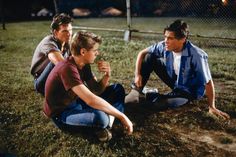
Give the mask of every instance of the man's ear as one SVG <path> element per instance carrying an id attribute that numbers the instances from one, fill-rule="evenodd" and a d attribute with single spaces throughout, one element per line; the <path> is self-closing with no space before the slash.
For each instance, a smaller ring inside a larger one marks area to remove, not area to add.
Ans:
<path id="1" fill-rule="evenodd" d="M 53 35 L 56 36 L 57 36 L 57 30 L 55 29 L 53 30 L 52 31 Z"/>
<path id="2" fill-rule="evenodd" d="M 184 38 L 180 39 L 183 43 L 185 43 L 187 39 L 185 36 Z"/>
<path id="3" fill-rule="evenodd" d="M 84 55 L 85 54 L 87 50 L 85 48 L 81 48 L 80 51 L 80 53 L 83 57 Z"/>

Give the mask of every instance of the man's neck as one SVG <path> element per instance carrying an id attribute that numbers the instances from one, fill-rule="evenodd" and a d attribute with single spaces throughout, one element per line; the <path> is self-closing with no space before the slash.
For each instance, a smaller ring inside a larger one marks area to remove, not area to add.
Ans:
<path id="1" fill-rule="evenodd" d="M 79 56 L 74 56 L 73 54 L 72 58 L 73 57 L 78 68 L 81 70 L 85 65 L 83 61 Z"/>

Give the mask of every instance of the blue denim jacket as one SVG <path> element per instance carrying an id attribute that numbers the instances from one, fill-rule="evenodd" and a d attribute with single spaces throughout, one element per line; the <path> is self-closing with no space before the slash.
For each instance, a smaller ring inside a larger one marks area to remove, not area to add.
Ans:
<path id="1" fill-rule="evenodd" d="M 199 99 L 200 98 L 204 95 L 205 91 L 205 84 L 209 82 L 212 78 L 209 67 L 208 62 L 208 55 L 201 49 L 194 45 L 189 41 L 187 41 L 184 46 L 182 52 L 180 67 L 178 80 L 176 81 L 175 88 L 176 88 L 189 92 L 195 99 Z M 165 42 L 163 41 L 149 47 L 149 49 L 148 53 L 150 53 L 154 54 L 157 58 L 161 58 L 163 59 L 166 66 L 167 72 L 170 77 L 173 78 L 174 74 L 173 61 L 173 53 L 170 51 L 166 51 L 165 46 Z"/>

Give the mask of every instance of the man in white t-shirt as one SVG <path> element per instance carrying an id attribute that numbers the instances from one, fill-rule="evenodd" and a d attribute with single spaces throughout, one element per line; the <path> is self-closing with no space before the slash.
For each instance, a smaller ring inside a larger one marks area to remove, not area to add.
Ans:
<path id="1" fill-rule="evenodd" d="M 127 103 L 139 103 L 139 95 L 142 91 L 147 82 L 152 71 L 154 71 L 164 83 L 168 85 L 172 90 L 171 92 L 166 94 L 152 93 L 146 93 L 146 100 L 154 104 L 168 108 L 173 108 L 181 106 L 189 102 L 189 101 L 201 98 L 205 95 L 208 99 L 209 112 L 216 115 L 221 116 L 225 118 L 229 118 L 229 115 L 219 110 L 215 106 L 215 93 L 214 86 L 211 74 L 208 63 L 208 55 L 201 49 L 194 45 L 189 41 L 187 39 L 189 33 L 187 24 L 181 20 L 176 20 L 171 24 L 164 29 L 165 40 L 155 44 L 139 52 L 136 63 L 135 72 L 135 78 L 132 84 L 132 89 L 130 93 L 126 96 L 125 101 Z"/>

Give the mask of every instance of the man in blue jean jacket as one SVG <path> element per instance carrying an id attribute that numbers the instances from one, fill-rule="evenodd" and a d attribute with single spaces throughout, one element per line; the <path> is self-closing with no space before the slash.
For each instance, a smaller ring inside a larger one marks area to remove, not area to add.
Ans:
<path id="1" fill-rule="evenodd" d="M 143 89 L 147 82 L 152 71 L 156 73 L 164 83 L 168 85 L 172 90 L 169 94 L 154 94 L 146 93 L 146 99 L 151 102 L 157 105 L 161 105 L 166 107 L 173 108 L 181 106 L 192 100 L 202 98 L 205 94 L 208 98 L 209 112 L 214 114 L 225 118 L 229 118 L 229 115 L 219 110 L 215 106 L 215 93 L 214 86 L 208 63 L 208 57 L 206 53 L 201 49 L 194 45 L 189 41 L 187 39 L 189 33 L 187 24 L 181 20 L 176 20 L 171 24 L 164 29 L 165 40 L 151 46 L 143 50 L 138 54 L 136 64 L 135 73 L 135 77 L 131 92 L 126 96 L 125 101 L 127 103 L 135 103 L 139 102 L 139 95 Z"/>

